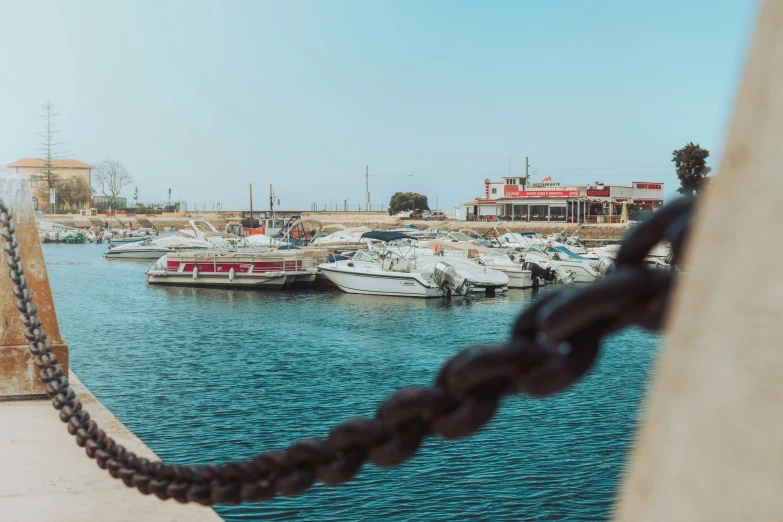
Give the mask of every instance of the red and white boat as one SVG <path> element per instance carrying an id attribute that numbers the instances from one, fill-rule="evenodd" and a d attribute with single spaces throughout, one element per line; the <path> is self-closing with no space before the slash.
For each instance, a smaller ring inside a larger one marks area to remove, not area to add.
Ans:
<path id="1" fill-rule="evenodd" d="M 220 287 L 253 287 L 274 289 L 311 286 L 316 276 L 318 263 L 316 258 L 305 256 L 302 250 L 232 251 L 204 250 L 173 252 L 160 258 L 147 272 L 146 277 L 149 284 Z"/>

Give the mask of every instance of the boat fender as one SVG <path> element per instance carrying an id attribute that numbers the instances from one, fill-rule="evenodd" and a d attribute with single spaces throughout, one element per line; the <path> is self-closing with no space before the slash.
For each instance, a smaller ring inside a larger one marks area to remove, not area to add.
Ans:
<path id="1" fill-rule="evenodd" d="M 194 281 L 197 280 L 198 276 L 198 268 L 196 267 L 194 267 L 193 274 L 193 279 Z"/>
<path id="2" fill-rule="evenodd" d="M 229 281 L 232 283 L 235 277 L 235 269 L 233 268 L 231 268 L 229 272 Z"/>

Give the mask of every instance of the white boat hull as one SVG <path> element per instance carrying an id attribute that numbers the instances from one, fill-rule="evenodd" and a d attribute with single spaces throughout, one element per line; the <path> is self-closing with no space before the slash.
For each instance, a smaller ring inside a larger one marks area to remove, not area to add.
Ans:
<path id="1" fill-rule="evenodd" d="M 593 283 L 602 276 L 596 272 L 590 267 L 583 264 L 560 260 L 562 261 L 553 261 L 552 264 L 559 264 L 562 268 L 573 276 L 573 283 Z"/>
<path id="2" fill-rule="evenodd" d="M 135 259 L 156 260 L 163 256 L 168 254 L 171 250 L 147 250 L 139 249 L 129 250 L 110 249 L 105 252 L 104 255 L 107 259 Z"/>
<path id="3" fill-rule="evenodd" d="M 372 295 L 430 298 L 439 297 L 446 295 L 444 290 L 425 281 L 418 273 L 393 273 L 387 272 L 371 273 L 364 273 L 356 271 L 341 270 L 336 268 L 321 265 L 320 269 L 324 276 L 346 293 Z"/>
<path id="4" fill-rule="evenodd" d="M 508 288 L 522 289 L 527 288 L 532 288 L 533 286 L 532 272 L 528 270 L 504 270 L 503 268 L 493 267 L 494 270 L 500 271 L 507 275 L 508 279 Z"/>

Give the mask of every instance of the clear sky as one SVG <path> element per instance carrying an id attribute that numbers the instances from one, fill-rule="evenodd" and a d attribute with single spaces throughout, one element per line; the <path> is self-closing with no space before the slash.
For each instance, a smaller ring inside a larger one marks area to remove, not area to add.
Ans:
<path id="1" fill-rule="evenodd" d="M 166 201 L 167 188 L 191 206 L 221 202 L 224 209 L 247 208 L 248 182 L 262 201 L 272 182 L 284 208 L 306 210 L 314 203 L 364 204 L 365 163 L 370 165 L 370 188 L 375 209 L 397 190 L 427 193 L 432 207 L 449 208 L 483 193 L 483 178 L 497 179 L 508 172 L 523 174 L 526 154 L 538 180 L 548 176 L 562 183 L 664 181 L 669 195 L 677 188 L 670 152 L 691 140 L 713 151 L 710 164 L 717 163 L 757 5 L 751 0 L 659 0 L 655 2 L 601 0 L 529 1 L 237 1 L 0 1 L 0 165 L 36 155 L 42 103 L 52 101 L 59 110 L 60 137 L 70 158 L 92 163 L 108 158 L 121 161 L 135 177 L 142 201 Z"/>

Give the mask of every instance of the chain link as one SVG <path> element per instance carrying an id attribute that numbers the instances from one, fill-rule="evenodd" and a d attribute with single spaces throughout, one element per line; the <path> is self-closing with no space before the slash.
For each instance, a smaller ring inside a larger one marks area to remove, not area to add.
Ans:
<path id="1" fill-rule="evenodd" d="M 541 397 L 565 389 L 585 374 L 597 358 L 603 337 L 633 323 L 654 331 L 661 328 L 677 272 L 643 267 L 643 259 L 660 240 L 672 243 L 674 263 L 680 261 L 693 211 L 693 200 L 683 198 L 668 205 L 629 233 L 618 255 L 616 272 L 585 288 L 564 287 L 534 302 L 517 320 L 507 344 L 471 346 L 457 353 L 441 369 L 432 387 L 400 389 L 379 406 L 373 419 L 355 418 L 336 425 L 325 439 L 304 439 L 279 452 L 262 453 L 250 461 L 206 466 L 179 466 L 141 458 L 117 443 L 99 427 L 77 399 L 43 329 L 22 264 L 11 210 L 0 201 L 0 231 L 15 295 L 39 377 L 66 427 L 89 457 L 125 485 L 160 498 L 211 505 L 270 500 L 277 495 L 293 496 L 307 490 L 316 480 L 328 485 L 339 485 L 354 477 L 366 461 L 384 467 L 397 465 L 412 457 L 425 437 L 436 436 L 451 439 L 469 436 L 491 419 L 504 396 L 520 393 Z"/>

